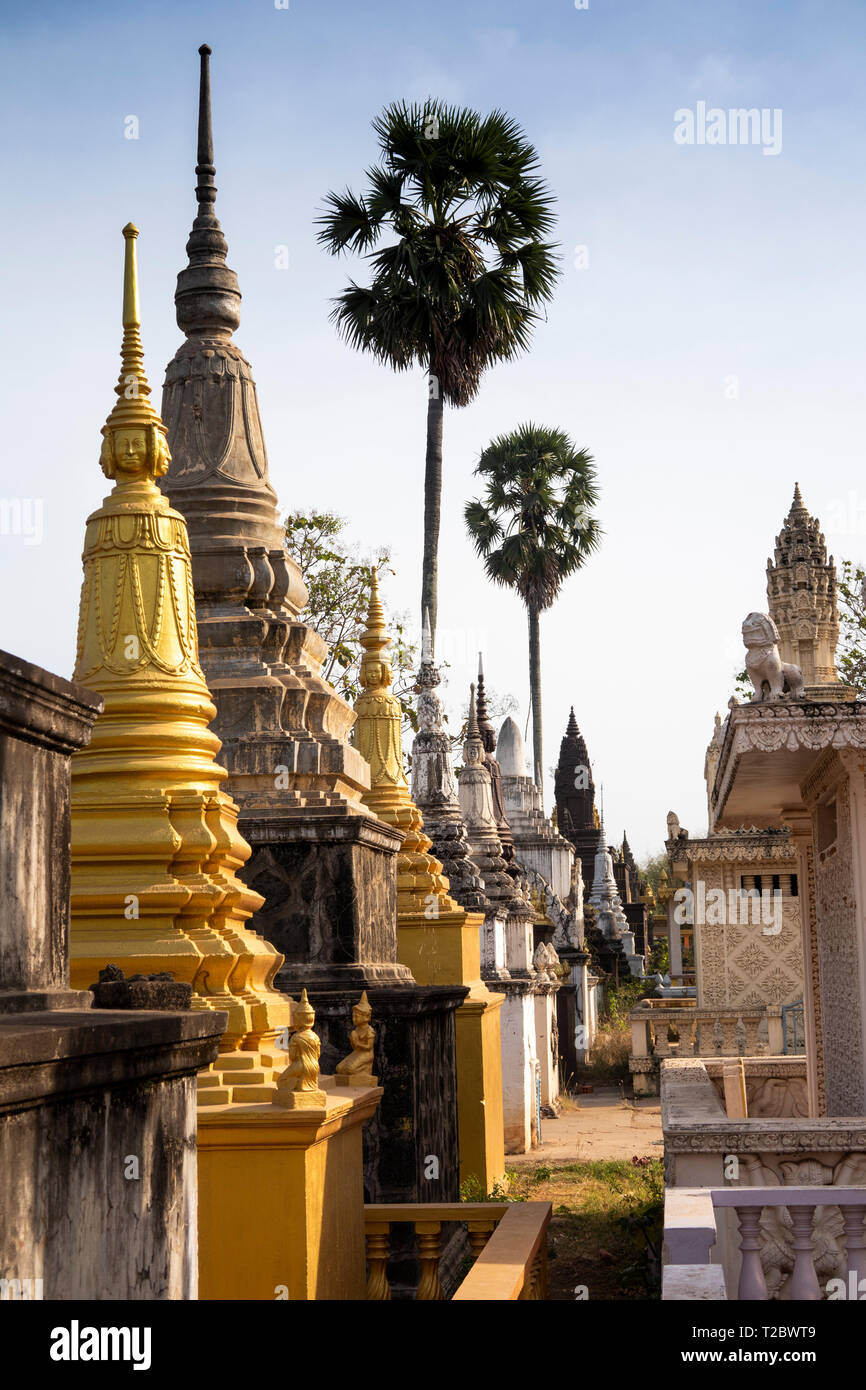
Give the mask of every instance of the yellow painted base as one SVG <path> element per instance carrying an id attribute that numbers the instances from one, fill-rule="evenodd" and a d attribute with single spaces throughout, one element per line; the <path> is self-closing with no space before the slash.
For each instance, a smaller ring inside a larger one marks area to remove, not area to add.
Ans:
<path id="1" fill-rule="evenodd" d="M 461 911 L 440 914 L 436 917 L 398 912 L 398 952 L 400 962 L 409 967 L 419 985 L 467 985 L 471 990 L 456 1014 L 457 1042 L 458 1119 L 461 1183 L 474 1179 L 488 1192 L 505 1177 L 505 1164 L 500 1025 L 500 1011 L 506 996 L 491 992 L 480 978 L 480 933 L 483 915 Z"/>
<path id="2" fill-rule="evenodd" d="M 366 1287 L 362 1142 L 363 1123 L 374 1113 L 382 1089 L 341 1088 L 339 1095 L 328 1090 L 323 1109 L 286 1110 L 274 1105 L 226 1105 L 198 1110 L 198 1175 L 199 1297 L 203 1300 L 364 1300 Z"/>

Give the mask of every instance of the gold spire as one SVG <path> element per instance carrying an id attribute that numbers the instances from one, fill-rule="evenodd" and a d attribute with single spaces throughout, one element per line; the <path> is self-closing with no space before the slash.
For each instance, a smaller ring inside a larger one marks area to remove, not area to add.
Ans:
<path id="1" fill-rule="evenodd" d="M 184 520 L 154 483 L 168 457 L 164 426 L 149 402 L 140 334 L 134 226 L 125 227 L 122 365 L 116 404 L 103 428 L 102 467 L 117 482 L 102 506 L 87 519 L 75 679 L 103 695 L 104 711 L 95 724 L 90 745 L 72 758 L 72 879 L 71 976 L 85 989 L 109 960 L 140 973 L 169 970 L 176 979 L 193 983 L 193 1008 L 226 1010 L 229 1019 L 218 1063 L 200 1076 L 201 1094 L 212 1102 L 269 1098 L 262 1085 L 285 1060 L 276 1034 L 290 1022 L 291 1002 L 270 986 L 284 957 L 246 926 L 264 900 L 236 875 L 251 853 L 237 828 L 238 808 L 221 787 L 227 773 L 216 761 L 221 743 L 207 726 L 216 714 L 199 662 L 188 536 Z M 259 1069 L 248 1053 L 259 1053 Z"/>
<path id="2" fill-rule="evenodd" d="M 138 282 L 135 243 L 140 232 L 130 223 L 123 228 L 125 246 L 122 321 L 121 369 L 115 392 L 118 398 L 102 430 L 103 438 L 100 462 L 106 476 L 122 484 L 152 482 L 167 471 L 170 459 L 165 426 L 149 399 L 151 391 L 144 368 L 143 346 L 141 339 Z"/>
<path id="3" fill-rule="evenodd" d="M 370 764 L 372 786 L 363 795 L 363 802 L 380 818 L 404 832 L 404 840 L 398 859 L 398 914 L 430 912 L 435 903 L 436 913 L 457 911 L 457 905 L 448 895 L 448 880 L 442 875 L 442 863 L 429 853 L 432 842 L 423 830 L 422 817 L 411 796 L 403 765 L 401 705 L 391 690 L 392 668 L 388 653 L 390 644 L 385 625 L 376 568 L 371 575 L 371 588 L 366 627 L 360 639 L 365 652 L 361 662 L 360 680 L 364 690 L 356 702 L 355 745 Z"/>

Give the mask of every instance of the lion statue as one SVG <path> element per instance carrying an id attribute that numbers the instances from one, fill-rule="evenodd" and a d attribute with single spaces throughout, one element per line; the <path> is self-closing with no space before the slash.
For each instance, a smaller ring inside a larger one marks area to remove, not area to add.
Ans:
<path id="1" fill-rule="evenodd" d="M 780 700 L 786 697 L 795 699 L 804 698 L 804 682 L 800 667 L 782 662 L 778 646 L 779 634 L 776 625 L 767 614 L 751 612 L 742 623 L 742 637 L 747 650 L 746 669 L 756 691 L 753 701 Z"/>

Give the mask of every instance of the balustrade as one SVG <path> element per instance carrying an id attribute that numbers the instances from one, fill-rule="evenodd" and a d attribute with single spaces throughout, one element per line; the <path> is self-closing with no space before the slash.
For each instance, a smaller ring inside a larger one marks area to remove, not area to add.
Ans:
<path id="1" fill-rule="evenodd" d="M 455 1203 L 366 1205 L 365 1214 L 368 1271 L 367 1300 L 390 1301 L 391 1291 L 388 1276 L 391 1225 L 412 1224 L 416 1234 L 420 1276 L 415 1296 L 417 1301 L 440 1301 L 444 1296 L 440 1280 L 441 1236 L 443 1223 L 458 1222 L 466 1225 L 473 1265 L 453 1295 L 453 1301 L 543 1300 L 548 1297 L 547 1232 L 553 1210 L 550 1203 L 542 1202 L 514 1203 Z"/>
<path id="2" fill-rule="evenodd" d="M 769 1295 L 762 1258 L 766 1240 L 761 1227 L 762 1214 L 766 1208 L 785 1208 L 790 1219 L 793 1257 L 789 1295 L 792 1301 L 820 1301 L 825 1295 L 815 1268 L 816 1244 L 813 1229 L 817 1209 L 838 1208 L 843 1226 L 846 1268 L 835 1277 L 843 1278 L 849 1296 L 857 1297 L 866 1266 L 866 1188 L 850 1186 L 818 1187 L 775 1187 L 709 1189 L 668 1188 L 665 1195 L 665 1243 L 668 1267 L 701 1269 L 711 1265 L 711 1250 L 717 1241 L 716 1213 L 719 1209 L 732 1208 L 737 1217 L 741 1263 L 737 1295 L 737 1301 L 767 1301 Z M 688 1280 L 667 1279 L 663 1298 L 689 1298 Z"/>
<path id="3" fill-rule="evenodd" d="M 760 1006 L 751 1008 L 698 1008 L 683 1001 L 645 1000 L 629 1013 L 632 1035 L 631 1058 L 703 1057 L 781 1055 L 784 1050 L 781 1008 Z M 639 1066 L 631 1070 L 645 1070 Z"/>

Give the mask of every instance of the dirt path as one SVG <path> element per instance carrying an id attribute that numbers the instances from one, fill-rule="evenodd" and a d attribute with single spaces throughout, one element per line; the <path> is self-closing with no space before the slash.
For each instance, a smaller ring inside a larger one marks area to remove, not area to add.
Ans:
<path id="1" fill-rule="evenodd" d="M 542 1118 L 541 1144 L 529 1153 L 507 1156 L 507 1167 L 514 1168 L 547 1162 L 564 1163 L 602 1159 L 630 1159 L 634 1156 L 662 1158 L 663 1149 L 660 1107 L 658 1098 L 624 1101 L 618 1087 L 597 1087 L 594 1093 L 563 1101 L 562 1113 L 558 1119 Z"/>

